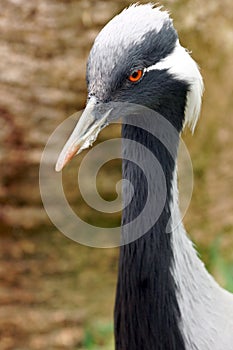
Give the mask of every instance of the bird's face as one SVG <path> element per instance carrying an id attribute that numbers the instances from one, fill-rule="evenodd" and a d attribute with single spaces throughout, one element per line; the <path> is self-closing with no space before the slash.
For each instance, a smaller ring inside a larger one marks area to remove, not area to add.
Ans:
<path id="1" fill-rule="evenodd" d="M 73 133 L 64 148 L 59 158 L 56 169 L 60 170 L 75 153 L 84 145 L 88 146 L 88 140 L 93 141 L 97 134 L 107 123 L 111 103 L 127 102 L 148 107 L 166 116 L 180 131 L 185 123 L 195 126 L 200 109 L 203 86 L 202 79 L 197 66 L 188 53 L 179 43 L 178 37 L 168 13 L 149 4 L 138 6 L 134 5 L 124 11 L 110 21 L 97 36 L 89 56 L 87 66 L 87 76 L 88 94 L 87 105 Z M 171 110 L 179 112 L 179 117 L 173 120 Z"/>
<path id="2" fill-rule="evenodd" d="M 160 82 L 167 80 L 166 72 L 163 72 L 164 77 L 161 77 L 161 71 L 156 70 L 156 75 L 149 68 L 169 56 L 174 50 L 177 44 L 178 36 L 166 12 L 162 12 L 157 9 L 152 10 L 150 6 L 142 6 L 132 7 L 124 11 L 107 24 L 97 37 L 95 41 L 89 56 L 87 66 L 87 80 L 89 97 L 94 96 L 99 102 L 121 101 L 146 105 L 153 105 L 156 98 L 162 87 Z"/>

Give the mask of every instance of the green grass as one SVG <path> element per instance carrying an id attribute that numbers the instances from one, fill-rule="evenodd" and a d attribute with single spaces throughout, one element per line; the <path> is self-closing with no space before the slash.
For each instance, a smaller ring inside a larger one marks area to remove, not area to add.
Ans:
<path id="1" fill-rule="evenodd" d="M 111 323 L 94 323 L 96 324 L 89 325 L 86 327 L 84 335 L 83 345 L 82 349 L 89 350 L 113 350 L 114 348 L 113 333 L 113 324 Z"/>
<path id="2" fill-rule="evenodd" d="M 209 259 L 208 266 L 209 270 L 214 272 L 214 271 L 221 276 L 223 283 L 223 287 L 231 292 L 233 292 L 233 261 L 227 261 L 227 260 L 220 251 L 221 237 L 222 236 L 220 236 L 216 238 L 212 244 L 209 249 Z"/>

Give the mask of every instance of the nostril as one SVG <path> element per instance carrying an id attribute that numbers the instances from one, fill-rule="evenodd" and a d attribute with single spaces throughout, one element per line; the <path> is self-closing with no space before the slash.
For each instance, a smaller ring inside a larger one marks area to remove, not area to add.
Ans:
<path id="1" fill-rule="evenodd" d="M 100 103 L 98 99 L 96 97 L 94 93 L 89 93 L 87 98 L 88 102 L 92 99 L 93 100 L 95 100 L 95 104 L 98 105 Z"/>

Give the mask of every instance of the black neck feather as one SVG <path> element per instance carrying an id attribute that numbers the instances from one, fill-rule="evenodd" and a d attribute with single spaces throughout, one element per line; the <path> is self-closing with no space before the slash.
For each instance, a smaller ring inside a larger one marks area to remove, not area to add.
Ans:
<path id="1" fill-rule="evenodd" d="M 148 232 L 138 239 L 120 248 L 119 273 L 115 309 L 115 332 L 116 350 L 184 350 L 185 346 L 179 326 L 180 318 L 180 313 L 176 295 L 176 287 L 171 271 L 173 256 L 171 241 L 171 233 L 167 233 L 166 229 L 171 216 L 170 206 L 171 198 L 171 186 L 175 164 L 174 158 L 160 141 L 146 131 L 130 125 L 122 125 L 122 138 L 130 139 L 140 143 L 150 149 L 158 160 L 165 174 L 167 189 L 166 203 L 158 220 Z M 138 166 L 123 158 L 123 178 L 127 179 L 134 187 L 134 195 L 130 204 L 123 210 L 122 219 L 122 225 L 131 220 L 141 212 L 147 197 L 147 180 Z M 177 137 L 174 147 L 176 153 L 179 141 Z"/>

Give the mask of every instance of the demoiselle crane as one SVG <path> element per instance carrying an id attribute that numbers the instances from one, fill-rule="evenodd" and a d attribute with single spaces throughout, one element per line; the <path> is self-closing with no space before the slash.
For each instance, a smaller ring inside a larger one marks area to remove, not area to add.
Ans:
<path id="1" fill-rule="evenodd" d="M 122 137 L 141 144 L 151 151 L 158 160 L 163 170 L 167 189 L 164 207 L 159 217 L 149 230 L 139 238 L 121 246 L 115 309 L 115 350 L 233 350 L 233 298 L 231 294 L 220 287 L 207 271 L 198 256 L 181 222 L 175 226 L 174 222 L 179 215 L 178 196 L 176 180 L 176 153 L 180 137 L 172 139 L 175 157 L 171 156 L 164 145 L 147 131 L 135 126 L 124 123 L 122 127 Z M 200 112 L 203 84 L 198 67 L 187 51 L 180 45 L 177 33 L 167 12 L 150 4 L 144 5 L 132 5 L 111 20 L 98 35 L 91 50 L 87 65 L 87 76 L 88 94 L 87 105 L 80 119 L 58 160 L 56 170 L 58 171 L 80 150 L 92 142 L 101 128 L 105 127 L 111 102 L 125 102 L 147 107 L 163 116 L 175 129 L 179 135 L 186 124 L 194 129 Z M 129 221 L 142 209 L 147 185 L 139 168 L 124 156 L 127 151 L 127 147 L 123 151 L 123 178 L 127 179 L 135 189 L 133 198 L 129 205 L 122 210 L 122 226 Z M 156 187 L 158 178 L 154 177 L 152 186 Z M 153 210 L 149 214 L 148 220 L 152 220 Z M 127 184 L 123 192 L 123 198 L 127 190 Z M 172 230 L 167 232 L 168 222 Z"/>

